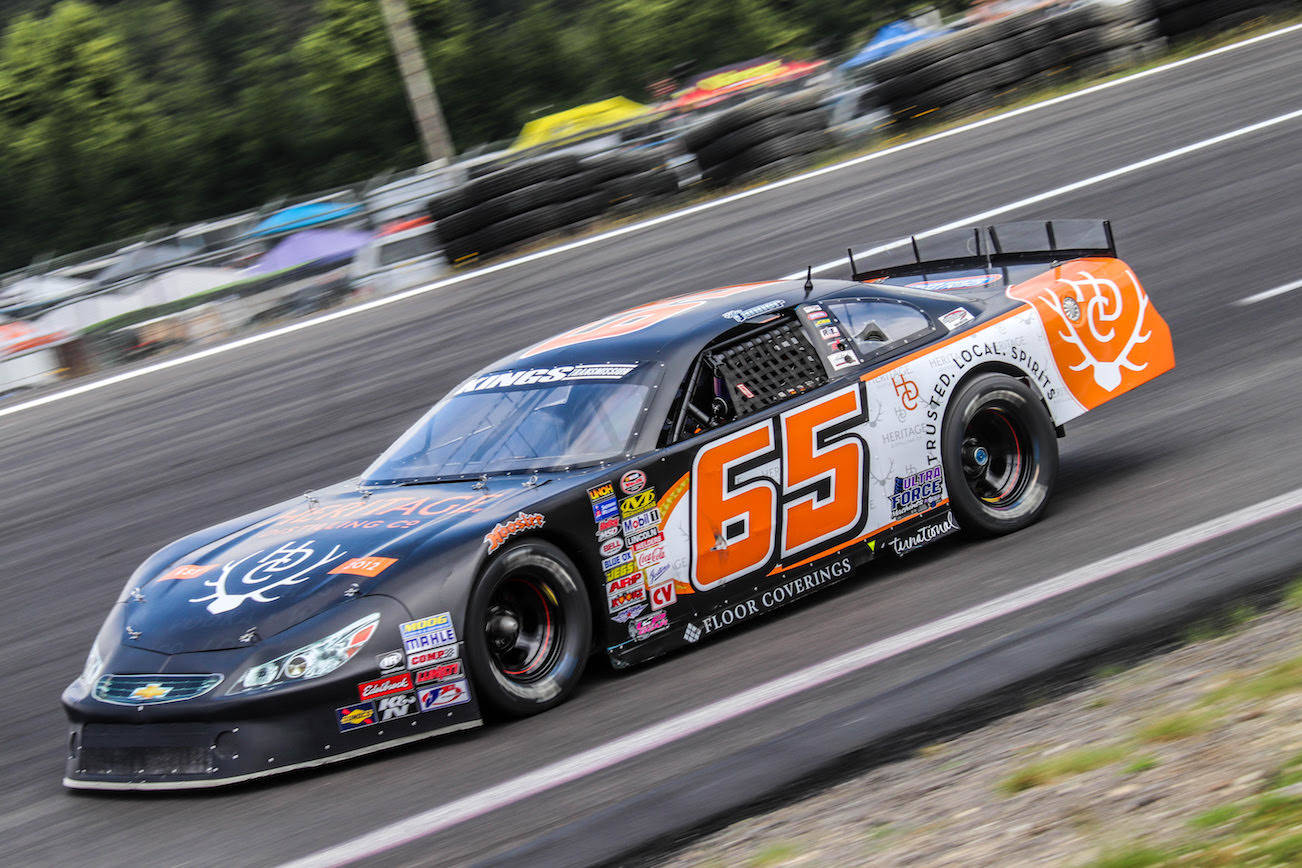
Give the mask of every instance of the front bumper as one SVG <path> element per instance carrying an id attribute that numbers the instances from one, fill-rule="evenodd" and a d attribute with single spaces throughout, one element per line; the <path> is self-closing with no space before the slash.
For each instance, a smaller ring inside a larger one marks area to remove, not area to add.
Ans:
<path id="1" fill-rule="evenodd" d="M 78 789 L 121 790 L 202 788 L 228 785 L 276 774 L 336 762 L 441 734 L 481 725 L 478 704 L 473 699 L 449 708 L 420 712 L 340 732 L 334 708 L 314 706 L 265 717 L 226 721 L 173 721 L 132 723 L 91 721 L 71 723 L 64 786 Z"/>

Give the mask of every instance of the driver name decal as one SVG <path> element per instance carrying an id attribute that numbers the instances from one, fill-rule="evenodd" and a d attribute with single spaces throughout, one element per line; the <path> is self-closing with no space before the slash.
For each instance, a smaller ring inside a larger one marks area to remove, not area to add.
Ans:
<path id="1" fill-rule="evenodd" d="M 591 380 L 621 380 L 637 367 L 636 363 L 604 363 L 598 364 L 564 365 L 554 367 L 497 372 L 470 379 L 458 386 L 453 394 L 461 394 L 490 389 L 542 384 Z"/>

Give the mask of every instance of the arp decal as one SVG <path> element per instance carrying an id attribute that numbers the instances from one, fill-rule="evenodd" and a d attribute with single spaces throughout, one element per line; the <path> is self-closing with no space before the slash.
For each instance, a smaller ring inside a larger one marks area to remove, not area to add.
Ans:
<path id="1" fill-rule="evenodd" d="M 466 702 L 471 698 L 466 680 L 457 680 L 418 690 L 420 708 L 422 712 L 429 711 Z"/>
<path id="2" fill-rule="evenodd" d="M 329 571 L 329 574 L 347 574 L 365 577 L 375 577 L 398 561 L 396 559 L 372 556 L 352 558 L 342 563 Z"/>
<path id="3" fill-rule="evenodd" d="M 336 709 L 337 722 L 340 732 L 345 732 L 362 727 L 373 725 L 377 722 L 375 702 L 365 702 L 360 704 L 346 706 Z"/>
<path id="4" fill-rule="evenodd" d="M 493 553 L 501 547 L 507 539 L 528 530 L 544 527 L 544 516 L 538 514 L 519 512 L 516 517 L 498 524 L 483 538 L 488 545 L 488 553 Z"/>
<path id="5" fill-rule="evenodd" d="M 868 422 L 862 387 L 857 383 L 703 446 L 695 455 L 690 489 L 692 541 L 691 583 L 699 590 L 707 590 L 767 566 L 777 557 L 785 558 L 860 532 L 867 518 L 867 492 L 864 482 L 869 457 L 867 444 L 850 429 Z M 755 472 L 776 460 L 779 467 L 777 479 Z"/>
<path id="6" fill-rule="evenodd" d="M 579 327 L 541 342 L 521 354 L 522 359 L 545 351 L 587 342 L 623 336 L 649 328 L 673 316 L 696 308 L 713 300 L 744 292 L 759 284 L 747 284 L 685 295 L 640 306 Z"/>
<path id="7" fill-rule="evenodd" d="M 413 686 L 410 673 L 405 672 L 362 683 L 357 685 L 360 699 L 364 701 L 411 690 Z"/>
<path id="8" fill-rule="evenodd" d="M 1006 290 L 1008 296 L 1032 303 L 1043 327 L 1056 364 L 1068 391 L 1088 410 L 1174 367 L 1170 332 L 1132 271 L 1121 261 L 1102 257 L 1074 260 Z"/>

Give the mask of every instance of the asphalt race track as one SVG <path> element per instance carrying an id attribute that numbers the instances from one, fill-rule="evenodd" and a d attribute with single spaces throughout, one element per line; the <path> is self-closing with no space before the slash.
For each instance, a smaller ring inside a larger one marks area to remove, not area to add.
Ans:
<path id="1" fill-rule="evenodd" d="M 354 474 L 464 373 L 542 336 L 637 303 L 693 289 L 767 278 L 985 210 L 1302 109 L 1302 30 L 991 125 L 363 313 L 0 418 L 5 495 L 0 506 L 0 559 L 7 596 L 0 608 L 0 691 L 9 709 L 1 719 L 0 864 L 266 865 L 306 856 L 779 675 L 1302 485 L 1302 290 L 1241 306 L 1236 300 L 1298 280 L 1302 209 L 1302 115 L 1000 217 L 1006 219 L 1088 216 L 1113 218 L 1121 254 L 1138 272 L 1175 336 L 1177 369 L 1068 426 L 1059 491 L 1045 521 L 1013 537 L 973 545 L 945 541 L 905 561 L 878 560 L 869 575 L 752 627 L 648 667 L 618 675 L 597 664 L 574 701 L 546 715 L 236 790 L 181 795 L 71 794 L 60 785 L 65 743 L 59 692 L 78 673 L 101 618 L 137 561 L 182 533 Z M 560 824 L 931 668 L 995 634 L 1060 612 L 1067 601 L 1055 600 L 871 668 L 380 856 L 371 864 L 458 864 L 528 840 Z"/>

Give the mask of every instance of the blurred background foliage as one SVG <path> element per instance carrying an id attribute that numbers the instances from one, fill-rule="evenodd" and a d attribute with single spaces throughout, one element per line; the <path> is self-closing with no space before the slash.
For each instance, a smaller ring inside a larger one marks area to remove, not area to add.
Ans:
<path id="1" fill-rule="evenodd" d="M 414 167 L 422 160 L 376 0 L 120 0 L 116 2 L 0 0 L 0 271 L 24 265 L 40 253 L 78 249 L 169 223 L 191 222 L 253 207 L 279 195 L 303 193 L 356 182 L 387 168 Z M 458 150 L 514 136 L 530 117 L 618 94 L 647 103 L 647 86 L 676 68 L 694 73 L 766 54 L 805 56 L 848 48 L 873 25 L 896 17 L 914 3 L 894 0 L 408 0 Z"/>

